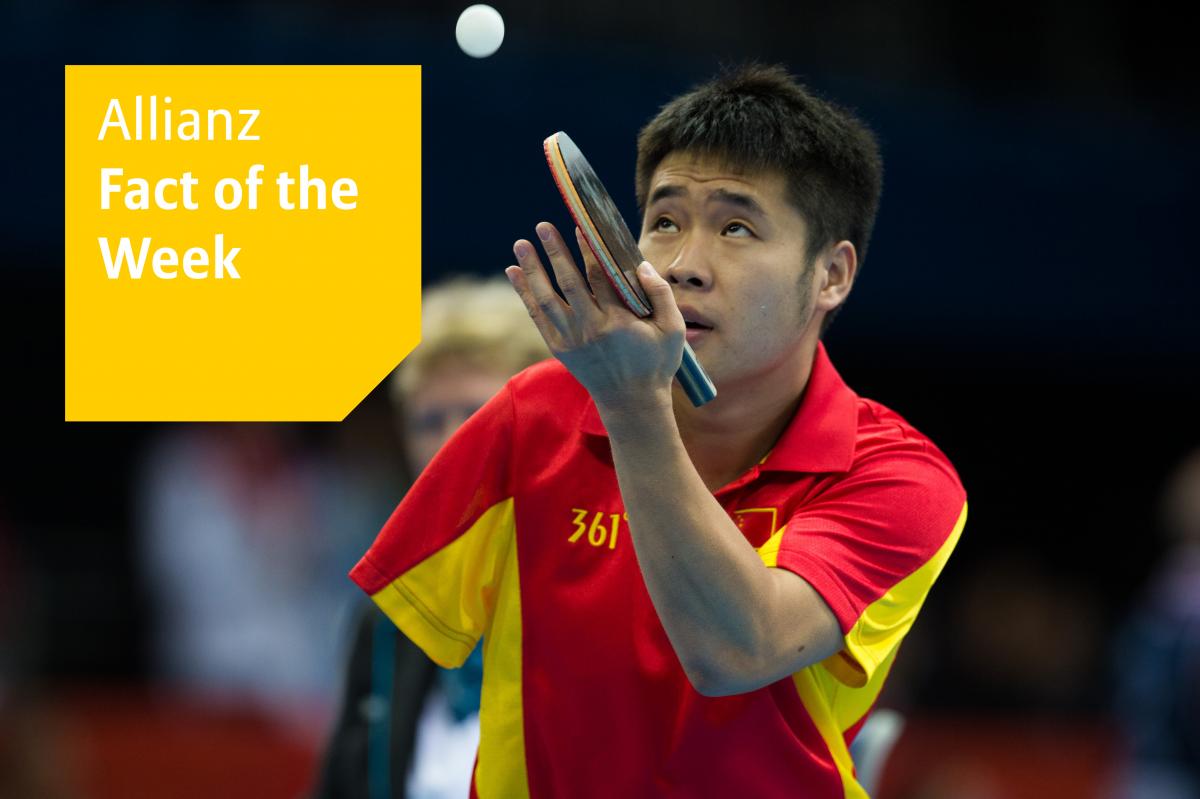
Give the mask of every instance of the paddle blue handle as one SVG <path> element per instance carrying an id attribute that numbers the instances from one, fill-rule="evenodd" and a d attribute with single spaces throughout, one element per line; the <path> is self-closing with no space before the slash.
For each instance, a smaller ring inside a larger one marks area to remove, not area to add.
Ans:
<path id="1" fill-rule="evenodd" d="M 712 400 L 716 395 L 716 388 L 702 368 L 689 344 L 685 340 L 682 359 L 680 367 L 676 374 L 676 378 L 693 405 L 697 407 L 701 406 Z"/>

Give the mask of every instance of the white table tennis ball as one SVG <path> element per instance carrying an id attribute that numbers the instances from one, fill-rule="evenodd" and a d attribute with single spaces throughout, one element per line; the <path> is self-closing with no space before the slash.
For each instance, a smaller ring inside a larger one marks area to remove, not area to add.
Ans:
<path id="1" fill-rule="evenodd" d="M 458 45 L 467 54 L 476 58 L 488 57 L 497 51 L 503 41 L 504 33 L 504 23 L 502 17 L 493 7 L 483 4 L 476 4 L 465 9 L 458 18 L 455 34 Z"/>

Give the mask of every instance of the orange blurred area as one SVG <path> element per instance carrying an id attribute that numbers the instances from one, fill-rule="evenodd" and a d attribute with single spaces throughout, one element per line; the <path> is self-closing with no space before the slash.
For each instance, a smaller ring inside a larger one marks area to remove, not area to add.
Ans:
<path id="1" fill-rule="evenodd" d="M 1093 799 L 1104 795 L 1113 782 L 1113 765 L 1118 752 L 1116 734 L 1102 725 L 1051 720 L 1003 720 L 941 717 L 909 720 L 888 759 L 876 799 Z"/>
<path id="2" fill-rule="evenodd" d="M 293 798 L 308 794 L 317 771 L 322 732 L 298 713 L 296 725 L 285 727 L 264 714 L 242 708 L 139 691 L 75 690 L 60 696 L 39 710 L 36 729 L 26 729 L 40 739 L 42 765 L 54 773 L 36 789 L 7 784 L 13 796 L 111 799 Z M 876 799 L 1091 799 L 1105 795 L 1113 781 L 1118 752 L 1118 735 L 1105 725 L 1052 720 L 949 717 L 909 719 L 887 763 Z M 11 727 L 0 736 L 0 749 L 18 757 Z"/>
<path id="3" fill-rule="evenodd" d="M 43 731 L 56 741 L 53 754 L 60 764 L 61 795 L 105 799 L 171 798 L 176 799 L 288 798 L 304 795 L 313 783 L 321 734 L 304 720 L 306 714 L 298 713 L 296 727 L 284 727 L 263 713 L 221 704 L 141 692 L 80 690 L 55 698 L 44 711 Z"/>

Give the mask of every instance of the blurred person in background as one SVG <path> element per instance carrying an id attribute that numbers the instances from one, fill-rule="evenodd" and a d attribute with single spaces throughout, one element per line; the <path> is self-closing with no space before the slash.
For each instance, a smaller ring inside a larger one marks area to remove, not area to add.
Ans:
<path id="1" fill-rule="evenodd" d="M 1122 799 L 1193 799 L 1200 796 L 1200 450 L 1195 450 L 1182 462 L 1167 483 L 1162 508 L 1162 526 L 1168 540 L 1166 554 L 1150 582 L 1140 607 L 1136 610 L 1118 640 L 1114 658 L 1116 681 L 1115 714 L 1125 740 L 1126 758 L 1113 795 Z"/>
<path id="2" fill-rule="evenodd" d="M 332 718 L 338 668 L 333 641 L 355 599 L 339 571 L 359 537 L 351 525 L 359 518 L 359 504 L 342 500 L 341 487 L 356 482 L 357 475 L 341 475 L 331 459 L 301 436 L 300 427 L 283 424 L 214 424 L 167 428 L 151 445 L 144 461 L 136 499 L 141 531 L 141 559 L 156 617 L 151 645 L 156 682 L 177 696 L 199 700 L 212 707 L 263 713 L 290 733 L 316 741 Z"/>
<path id="3" fill-rule="evenodd" d="M 351 797 L 430 799 L 467 796 L 479 737 L 478 715 L 482 674 L 481 650 L 478 646 L 461 669 L 441 670 L 369 601 L 364 601 L 356 618 L 341 707 L 329 744 L 316 796 L 328 799 Z M 411 476 L 420 473 L 451 435 L 516 373 L 550 355 L 520 300 L 503 277 L 488 280 L 458 279 L 426 291 L 422 304 L 422 342 L 391 377 L 389 387 L 396 411 L 397 428 Z"/>

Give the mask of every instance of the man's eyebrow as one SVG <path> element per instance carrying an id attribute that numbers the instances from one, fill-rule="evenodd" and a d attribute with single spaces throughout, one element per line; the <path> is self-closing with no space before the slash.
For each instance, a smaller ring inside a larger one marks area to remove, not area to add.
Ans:
<path id="1" fill-rule="evenodd" d="M 687 190 L 681 186 L 668 184 L 659 187 L 653 191 L 647 204 L 651 205 L 663 199 L 675 197 L 686 196 Z"/>
<path id="2" fill-rule="evenodd" d="M 734 205 L 750 213 L 760 216 L 766 216 L 766 212 L 754 198 L 748 195 L 723 189 L 716 189 L 709 197 L 707 203 L 716 202 Z"/>

